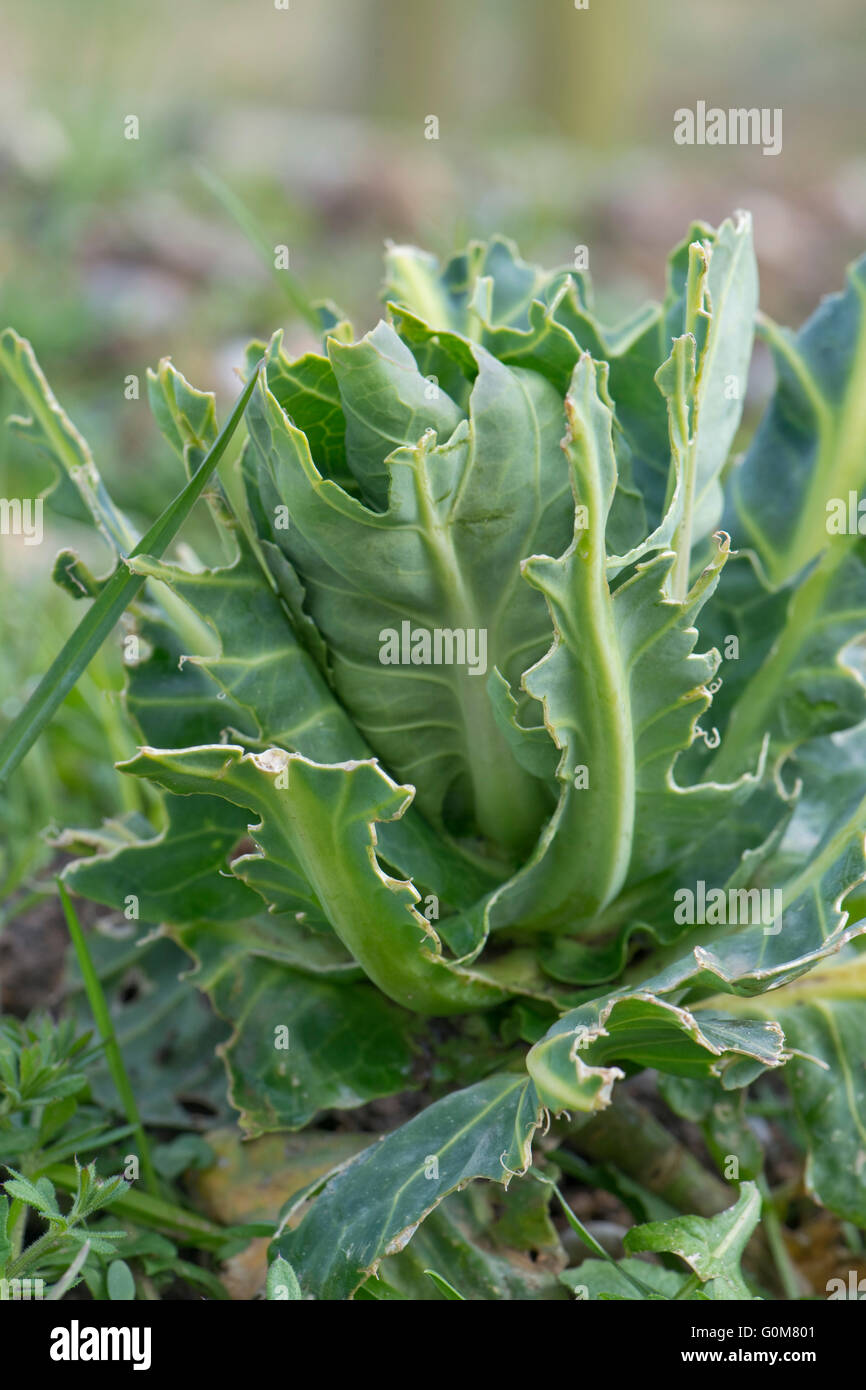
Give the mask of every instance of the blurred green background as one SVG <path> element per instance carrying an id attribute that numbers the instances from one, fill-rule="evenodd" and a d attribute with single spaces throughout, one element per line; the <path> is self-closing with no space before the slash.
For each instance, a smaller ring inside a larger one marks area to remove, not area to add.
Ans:
<path id="1" fill-rule="evenodd" d="M 3 318 L 33 340 L 55 387 L 98 447 L 104 467 L 122 462 L 128 504 L 156 502 L 158 478 L 147 469 L 156 442 L 144 404 L 123 401 L 123 379 L 168 353 L 194 379 L 228 393 L 242 342 L 285 324 L 290 344 L 308 336 L 237 222 L 201 178 L 213 174 L 239 199 L 267 246 L 288 245 L 292 269 L 311 296 L 331 295 L 365 328 L 376 312 L 382 239 L 414 240 L 440 252 L 497 229 L 517 238 L 525 254 L 553 264 L 571 260 L 575 244 L 587 244 L 599 301 L 613 315 L 662 290 L 665 254 L 696 215 L 715 222 L 739 205 L 754 212 L 765 309 L 798 320 L 821 292 L 838 286 L 845 263 L 866 245 L 866 9 L 860 0 L 792 0 L 764 5 L 745 0 L 591 0 L 587 12 L 566 0 L 293 0 L 284 11 L 271 0 L 150 0 L 146 6 L 109 0 L 41 0 L 38 5 L 6 2 L 0 117 L 0 294 Z M 673 110 L 702 98 L 710 105 L 783 108 L 784 152 L 774 159 L 757 148 L 682 148 L 672 142 Z M 439 140 L 425 140 L 425 116 L 439 119 Z M 128 114 L 139 120 L 140 139 L 123 138 Z"/>
<path id="2" fill-rule="evenodd" d="M 330 296 L 365 330 L 376 316 L 383 238 L 416 241 L 441 254 L 496 229 L 517 239 L 525 256 L 552 264 L 572 261 L 575 245 L 587 245 L 599 307 L 612 319 L 663 291 L 665 255 L 696 216 L 715 222 L 739 206 L 753 211 L 765 310 L 797 324 L 824 293 L 839 287 L 846 263 L 866 247 L 866 9 L 860 0 L 590 0 L 586 11 L 565 0 L 295 0 L 281 10 L 270 0 L 39 0 L 5 0 L 0 68 L 0 319 L 31 339 L 60 400 L 88 438 L 115 498 L 142 526 L 170 499 L 181 478 L 149 418 L 143 373 L 165 353 L 195 382 L 230 400 L 245 341 L 283 326 L 289 348 L 307 347 L 311 335 L 255 243 L 289 246 L 292 272 L 310 297 Z M 12 713 L 82 611 L 49 583 L 50 560 L 60 544 L 93 547 L 78 517 L 52 507 L 45 546 L 0 546 L 0 720 Z M 95 764 L 107 727 L 96 695 L 78 692 L 52 733 L 40 775 L 27 777 L 1 815 L 20 835 L 43 823 L 59 798 L 44 777 L 63 782 L 65 820 L 106 812 L 119 802 L 118 779 Z M 673 142 L 673 112 L 702 98 L 710 105 L 783 108 L 783 152 L 774 159 L 755 147 L 681 148 Z M 51 479 L 50 466 L 4 430 L 0 436 L 0 494 L 32 496 Z M 108 693 L 120 682 L 116 661 L 107 657 L 99 679 Z M 141 400 L 125 400 L 124 381 L 131 373 L 141 378 Z M 8 385 L 0 382 L 0 410 L 18 409 Z M 439 139 L 425 139 L 425 120 L 438 117 Z M 123 137 L 129 115 L 139 122 L 139 139 Z"/>

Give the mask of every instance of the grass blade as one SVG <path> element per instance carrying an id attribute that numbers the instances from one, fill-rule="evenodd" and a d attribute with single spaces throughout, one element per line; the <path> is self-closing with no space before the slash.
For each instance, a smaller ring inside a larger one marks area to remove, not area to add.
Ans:
<path id="1" fill-rule="evenodd" d="M 199 165 L 196 171 L 202 183 L 237 224 L 274 278 L 294 309 L 318 335 L 321 331 L 321 322 L 315 309 L 304 293 L 298 280 L 288 270 L 275 268 L 273 248 L 269 246 L 261 230 L 242 201 L 226 183 L 210 170 Z"/>
<path id="2" fill-rule="evenodd" d="M 551 1187 L 571 1228 L 596 1257 L 614 1266 L 631 1285 L 645 1297 L 657 1298 L 656 1292 L 620 1265 L 590 1233 L 569 1206 L 556 1183 L 546 1176 L 533 1166 L 530 1170 L 531 1175 L 541 1182 Z"/>
<path id="3" fill-rule="evenodd" d="M 463 1295 L 457 1290 L 442 1276 L 432 1269 L 425 1269 L 424 1273 L 435 1285 L 447 1300 L 454 1301 L 466 1301 Z"/>
<path id="4" fill-rule="evenodd" d="M 78 962 L 91 1010 L 104 1043 L 107 1062 L 114 1084 L 139 1148 L 145 1185 L 152 1194 L 158 1194 L 159 1186 L 136 1101 L 123 1060 L 103 990 L 91 958 L 84 935 L 65 885 L 58 879 L 59 894 Z"/>
<path id="5" fill-rule="evenodd" d="M 25 756 L 145 582 L 144 577 L 131 574 L 122 561 L 66 643 L 28 702 L 13 721 L 0 743 L 0 784 L 6 781 Z M 192 478 L 132 550 L 129 555 L 150 554 L 159 558 L 174 538 L 204 489 L 231 439 L 242 417 L 256 380 L 257 369 L 251 375 L 224 426 Z"/>

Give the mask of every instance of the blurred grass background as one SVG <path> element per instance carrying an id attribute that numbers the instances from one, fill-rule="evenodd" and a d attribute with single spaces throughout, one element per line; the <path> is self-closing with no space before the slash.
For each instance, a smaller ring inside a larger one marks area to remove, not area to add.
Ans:
<path id="1" fill-rule="evenodd" d="M 501 231 L 517 240 L 526 256 L 552 264 L 572 261 L 574 246 L 587 244 L 600 308 L 612 319 L 663 291 L 665 255 L 696 216 L 715 222 L 739 206 L 754 212 L 764 308 L 797 324 L 823 293 L 839 287 L 846 263 L 866 247 L 866 9 L 860 0 L 794 0 L 764 5 L 748 0 L 591 0 L 588 11 L 559 0 L 292 0 L 284 11 L 269 0 L 152 0 L 145 6 L 111 0 L 6 0 L 0 76 L 0 319 L 31 339 L 59 398 L 89 440 L 115 498 L 143 525 L 170 499 L 181 477 L 149 418 L 143 375 L 164 354 L 226 406 L 245 340 L 284 327 L 289 348 L 303 349 L 310 333 L 206 178 L 227 187 L 269 245 L 287 244 L 293 271 L 310 297 L 331 296 L 363 332 L 376 318 L 382 239 L 412 240 L 444 255 L 469 238 Z M 119 673 L 119 657 L 110 651 L 92 687 L 71 696 L 42 751 L 34 750 L 0 816 L 28 863 L 33 834 L 58 808 L 65 819 L 93 819 L 121 804 L 118 780 L 105 763 Z M 95 550 L 81 517 L 49 508 L 46 545 L 26 548 L 5 537 L 0 548 L 0 719 L 13 713 L 81 611 L 49 583 L 50 560 L 60 543 Z M 673 143 L 673 111 L 702 99 L 710 105 L 783 108 L 784 145 L 776 159 L 755 148 L 681 148 Z M 48 464 L 5 431 L 0 434 L 0 495 L 33 496 L 52 476 Z M 124 379 L 134 373 L 141 380 L 141 400 L 124 399 Z M 140 139 L 123 138 L 128 115 L 139 118 Z M 425 140 L 425 118 L 438 117 L 439 140 Z M 20 408 L 0 382 L 0 410 Z"/>

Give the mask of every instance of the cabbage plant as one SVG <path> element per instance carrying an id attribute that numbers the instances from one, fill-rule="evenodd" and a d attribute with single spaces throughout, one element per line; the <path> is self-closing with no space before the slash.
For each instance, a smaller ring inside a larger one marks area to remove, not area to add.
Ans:
<path id="1" fill-rule="evenodd" d="M 729 1191 L 728 1210 L 646 1222 L 629 1232 L 628 1251 L 677 1251 L 688 1267 L 680 1274 L 645 1261 L 594 1259 L 561 1275 L 582 1296 L 750 1298 L 738 1261 L 761 1214 L 760 1162 L 748 1124 L 723 1128 L 749 1085 L 775 1069 L 794 1097 L 813 1197 L 847 1220 L 866 1225 L 863 955 L 866 732 L 864 700 L 866 411 L 866 260 L 795 336 L 760 315 L 750 219 L 741 213 L 717 229 L 695 223 L 669 260 L 664 299 L 613 330 L 597 318 L 586 273 L 533 267 L 504 238 L 473 244 L 445 264 L 408 245 L 387 248 L 384 319 L 361 338 L 333 304 L 319 306 L 323 346 L 292 357 L 279 334 L 248 349 L 241 454 L 206 494 L 227 563 L 163 560 L 168 531 L 138 539 L 106 494 L 85 444 L 51 396 L 26 342 L 7 331 L 1 359 L 33 411 L 21 427 L 56 455 L 118 553 L 114 578 L 99 581 L 68 551 L 55 569 L 65 587 L 105 608 L 97 644 L 129 599 L 127 709 L 142 746 L 122 770 L 160 790 L 159 824 L 133 816 L 65 838 L 88 852 L 63 872 L 68 888 L 171 936 L 194 960 L 193 981 L 233 1029 L 223 1050 L 230 1096 L 245 1134 L 315 1129 L 333 1113 L 403 1096 L 409 1118 L 288 1203 L 271 1251 L 297 1297 L 339 1299 L 383 1289 L 418 1297 L 406 1259 L 443 1260 L 445 1213 L 469 1293 L 439 1267 L 436 1287 L 444 1296 L 545 1297 L 513 1264 L 492 1271 L 490 1186 L 452 1197 L 476 1178 L 550 1196 L 551 1146 L 614 1113 L 624 1079 L 653 1068 L 673 1109 L 704 1122 Z M 155 420 L 186 468 L 189 506 L 223 447 L 212 395 L 193 388 L 166 358 L 148 380 Z M 756 325 L 775 366 L 776 386 L 757 424 L 747 386 Z M 472 1293 L 472 1260 L 485 1262 L 486 1293 Z"/>

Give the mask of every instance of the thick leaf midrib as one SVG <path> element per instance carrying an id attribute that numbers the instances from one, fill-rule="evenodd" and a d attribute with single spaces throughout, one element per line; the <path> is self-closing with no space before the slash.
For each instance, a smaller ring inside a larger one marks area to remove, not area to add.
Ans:
<path id="1" fill-rule="evenodd" d="M 756 1189 L 749 1201 L 744 1204 L 743 1210 L 737 1218 L 732 1222 L 731 1227 L 718 1246 L 709 1248 L 707 1253 L 709 1258 L 716 1261 L 720 1260 L 735 1240 L 739 1236 L 743 1226 L 750 1222 L 755 1205 L 760 1205 L 760 1195 Z"/>
<path id="2" fill-rule="evenodd" d="M 814 552 L 815 518 L 820 518 L 823 532 L 826 515 L 825 503 L 828 497 L 847 497 L 851 489 L 859 493 L 863 480 L 866 449 L 866 393 L 863 389 L 866 370 L 866 296 L 858 280 L 851 278 L 860 302 L 860 331 L 837 421 L 830 417 L 831 428 L 822 434 L 817 466 L 811 473 L 808 492 L 800 512 L 788 567 L 793 573 L 809 560 Z"/>
<path id="3" fill-rule="evenodd" d="M 832 496 L 845 496 L 852 489 L 859 492 L 863 477 L 863 458 L 866 451 L 866 396 L 859 387 L 866 376 L 866 313 L 861 312 L 859 336 L 849 371 L 841 408 L 836 408 L 819 387 L 795 341 L 769 319 L 762 319 L 763 335 L 774 353 L 786 362 L 813 414 L 818 441 L 817 458 L 811 470 L 807 493 L 802 500 L 792 539 L 782 550 L 749 511 L 743 508 L 739 492 L 735 487 L 733 501 L 738 520 L 768 565 L 774 585 L 780 585 L 800 571 L 827 543 L 825 502 Z M 832 537 L 834 548 L 844 550 L 858 538 L 841 535 Z M 851 281 L 864 309 L 866 294 L 859 281 L 852 276 Z"/>
<path id="4" fill-rule="evenodd" d="M 785 626 L 767 658 L 740 695 L 721 746 L 707 774 L 707 779 L 722 780 L 742 770 L 739 765 L 756 739 L 761 737 L 771 721 L 769 717 L 778 692 L 801 650 L 814 632 L 813 618 L 820 610 L 836 572 L 849 553 L 850 546 L 838 545 L 827 549 L 816 568 L 795 592 L 787 609 Z"/>
<path id="5" fill-rule="evenodd" d="M 532 422 L 533 438 L 531 487 L 533 499 L 532 514 L 525 527 L 523 540 L 517 551 L 520 561 L 531 552 L 533 539 L 537 534 L 541 513 L 541 430 L 535 405 L 523 379 L 515 372 L 514 378 L 526 403 L 528 413 Z M 522 578 L 518 564 L 514 566 L 507 585 L 502 590 L 492 618 L 494 628 L 498 631 L 500 625 L 502 613 L 507 610 L 508 603 Z M 563 488 L 545 503 L 544 510 L 548 510 L 569 487 L 567 476 Z M 470 458 L 474 459 L 474 438 Z"/>
<path id="6" fill-rule="evenodd" d="M 710 333 L 705 352 L 700 356 L 697 366 L 695 389 L 696 404 L 694 426 L 696 463 L 701 409 L 706 396 L 707 384 L 711 376 L 711 369 L 720 349 L 722 337 L 719 333 Z M 738 234 L 723 293 L 720 297 L 718 304 L 711 304 L 712 318 L 719 324 L 732 291 L 739 283 L 738 270 L 746 250 L 751 251 L 751 238 Z M 719 474 L 713 470 L 699 488 L 695 501 L 696 508 L 700 507 L 710 489 L 717 480 Z M 709 267 L 706 273 L 707 287 L 709 279 Z"/>
<path id="7" fill-rule="evenodd" d="M 807 867 L 803 872 L 787 882 L 782 888 L 784 907 L 792 904 L 807 888 L 813 888 L 815 884 L 840 856 L 844 848 L 858 832 L 862 840 L 866 823 L 866 794 L 856 809 L 833 836 L 827 841 L 821 852 L 811 859 Z M 816 900 L 823 907 L 822 898 L 816 891 Z"/>
<path id="8" fill-rule="evenodd" d="M 519 838 L 537 825 L 539 796 L 526 774 L 515 763 L 496 722 L 483 678 L 459 672 L 447 683 L 461 716 L 455 724 L 462 760 L 468 772 L 480 821 L 497 838 Z M 423 465 L 427 446 L 422 440 L 415 453 L 419 465 L 412 473 L 419 523 L 415 527 L 425 546 L 442 595 L 442 612 L 448 614 L 449 624 L 468 631 L 484 628 L 491 633 L 493 654 L 505 665 L 498 641 L 502 619 L 519 573 L 516 565 L 491 617 L 484 613 L 470 577 L 465 572 L 453 531 L 460 519 L 461 504 L 470 485 L 476 457 L 476 434 L 473 420 L 469 423 L 467 456 L 444 521 L 439 515 L 431 492 L 429 472 Z M 528 391 L 520 384 L 533 424 L 532 470 L 534 506 L 526 534 L 533 535 L 537 526 L 540 502 L 541 436 L 536 413 Z"/>
<path id="9" fill-rule="evenodd" d="M 844 1047 L 832 1011 L 824 1003 L 816 1002 L 813 1006 L 824 1019 L 839 1061 L 849 1112 L 861 1138 L 866 1146 L 866 1128 L 861 1121 L 854 1090 L 853 1082 Z"/>

